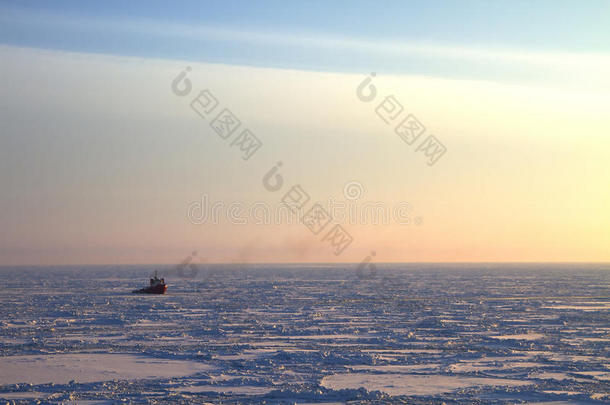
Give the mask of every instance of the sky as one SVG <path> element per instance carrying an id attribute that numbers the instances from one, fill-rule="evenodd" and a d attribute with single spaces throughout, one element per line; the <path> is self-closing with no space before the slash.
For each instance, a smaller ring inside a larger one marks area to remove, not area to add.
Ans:
<path id="1" fill-rule="evenodd" d="M 551 1 L 377 2 L 179 2 L 2 2 L 0 9 L 0 265 L 30 265 L 180 263 L 194 251 L 199 262 L 360 262 L 369 259 L 379 262 L 610 262 L 610 113 L 610 2 Z M 300 221 L 288 221 L 283 200 L 300 189 L 309 197 L 300 216 L 318 202 L 331 219 L 316 233 Z M 242 123 L 226 140 L 212 129 L 213 118 L 226 108 Z M 426 131 L 411 144 L 395 132 L 399 123 L 408 116 L 416 118 Z M 263 144 L 246 161 L 237 141 L 246 128 Z M 219 103 L 209 115 L 196 112 L 191 103 L 205 90 Z M 432 163 L 424 147 L 429 138 L 441 143 L 444 153 Z M 275 192 L 264 179 L 278 163 L 283 186 Z M 333 245 L 333 231 L 339 229 L 350 244 Z"/>

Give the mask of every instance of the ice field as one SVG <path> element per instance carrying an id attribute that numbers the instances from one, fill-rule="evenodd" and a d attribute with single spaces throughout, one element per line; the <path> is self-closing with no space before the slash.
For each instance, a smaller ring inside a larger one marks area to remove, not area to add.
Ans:
<path id="1" fill-rule="evenodd" d="M 0 274 L 5 285 L 0 294 L 0 397 L 4 402 L 83 403 L 147 402 L 152 403 L 400 403 L 418 404 L 483 403 L 593 404 L 610 403 L 610 265 L 408 265 L 379 265 L 376 273 L 359 272 L 349 265 L 222 265 L 202 267 L 197 274 L 165 266 L 30 268 L 2 268 Z M 153 270 L 158 269 L 170 286 L 164 296 L 130 294 L 133 289 L 143 287 Z"/>

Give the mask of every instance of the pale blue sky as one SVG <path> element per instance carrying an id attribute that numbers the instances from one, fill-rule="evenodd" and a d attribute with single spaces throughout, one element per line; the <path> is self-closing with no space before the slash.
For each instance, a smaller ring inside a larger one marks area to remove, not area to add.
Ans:
<path id="1" fill-rule="evenodd" d="M 72 51 L 281 68 L 361 73 L 371 70 L 400 74 L 438 75 L 446 77 L 483 79 L 537 80 L 546 76 L 545 70 L 523 72 L 520 68 L 484 59 L 466 61 L 443 54 L 442 58 L 428 52 L 417 52 L 417 47 L 444 47 L 517 52 L 534 52 L 607 53 L 610 49 L 610 3 L 603 1 L 440 1 L 436 2 L 330 1 L 287 2 L 281 1 L 230 1 L 216 2 L 186 1 L 179 4 L 159 1 L 113 1 L 97 2 L 63 1 L 53 2 L 9 1 L 0 3 L 0 44 Z M 387 49 L 388 45 L 396 45 L 399 49 Z"/>

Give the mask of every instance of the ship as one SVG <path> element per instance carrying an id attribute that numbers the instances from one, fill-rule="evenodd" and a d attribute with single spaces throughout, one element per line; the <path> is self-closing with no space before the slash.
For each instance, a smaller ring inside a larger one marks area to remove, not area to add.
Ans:
<path id="1" fill-rule="evenodd" d="M 150 279 L 150 285 L 144 288 L 132 291 L 132 293 L 155 294 L 163 294 L 167 291 L 167 286 L 165 283 L 164 278 L 159 279 L 157 275 L 157 271 L 155 271 L 154 277 Z"/>

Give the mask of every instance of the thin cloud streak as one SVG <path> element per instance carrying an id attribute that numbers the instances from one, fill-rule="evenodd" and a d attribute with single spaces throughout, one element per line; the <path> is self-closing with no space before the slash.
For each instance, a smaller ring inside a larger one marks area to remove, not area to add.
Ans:
<path id="1" fill-rule="evenodd" d="M 200 26 L 162 22 L 148 19 L 125 19 L 121 20 L 92 17 L 71 18 L 67 16 L 44 13 L 26 13 L 14 10 L 4 10 L 0 18 L 3 24 L 18 24 L 35 26 L 39 29 L 66 30 L 78 33 L 92 33 L 173 38 L 197 42 L 208 42 L 264 47 L 284 47 L 287 52 L 307 50 L 311 52 L 326 51 L 344 52 L 362 57 L 371 56 L 370 66 L 376 66 L 376 58 L 389 58 L 408 73 L 410 62 L 421 60 L 434 62 L 442 66 L 446 63 L 446 72 L 450 74 L 453 66 L 470 72 L 470 78 L 474 78 L 486 70 L 499 72 L 500 79 L 512 70 L 539 80 L 550 80 L 560 82 L 569 82 L 594 89 L 610 87 L 606 72 L 610 70 L 610 54 L 587 52 L 553 52 L 481 47 L 394 40 L 381 38 L 376 41 L 354 38 L 313 35 L 306 33 L 299 33 L 245 30 L 219 26 Z"/>

